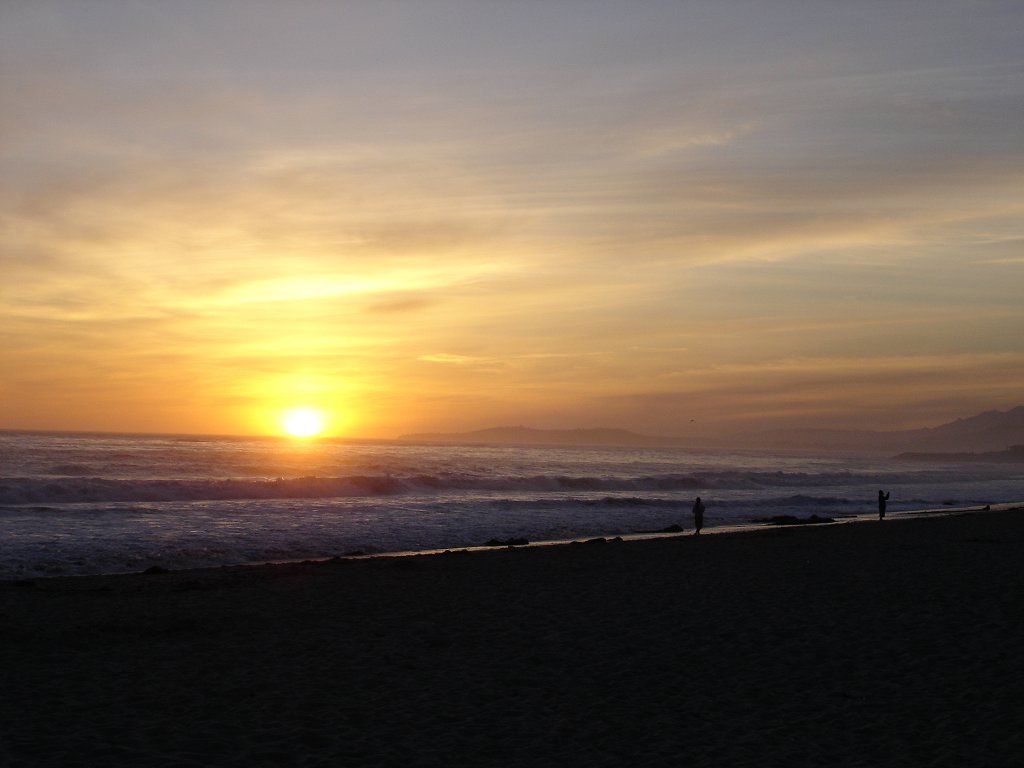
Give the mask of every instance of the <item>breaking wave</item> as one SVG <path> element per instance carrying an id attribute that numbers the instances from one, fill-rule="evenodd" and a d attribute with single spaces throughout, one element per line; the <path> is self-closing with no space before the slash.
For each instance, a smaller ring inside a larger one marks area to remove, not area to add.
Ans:
<path id="1" fill-rule="evenodd" d="M 95 502 L 152 502 L 259 499 L 320 499 L 363 496 L 386 496 L 467 491 L 516 493 L 631 492 L 657 492 L 715 490 L 757 490 L 784 487 L 814 487 L 841 478 L 805 473 L 768 473 L 726 472 L 700 475 L 682 474 L 647 475 L 638 477 L 549 475 L 495 476 L 460 474 L 438 475 L 424 474 L 401 477 L 390 475 L 367 475 L 262 479 L 126 479 L 72 476 L 53 478 L 6 478 L 0 481 L 0 504 L 20 504 Z"/>

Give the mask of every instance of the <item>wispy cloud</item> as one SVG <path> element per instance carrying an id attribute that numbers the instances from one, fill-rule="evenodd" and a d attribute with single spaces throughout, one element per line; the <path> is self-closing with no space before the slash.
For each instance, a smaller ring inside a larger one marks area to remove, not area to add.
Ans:
<path id="1" fill-rule="evenodd" d="M 0 285 L 4 387 L 28 425 L 85 425 L 87 413 L 124 414 L 121 427 L 173 429 L 190 407 L 212 430 L 247 430 L 242 412 L 311 382 L 367 415 L 361 426 L 374 435 L 405 430 L 403 422 L 544 420 L 569 427 L 607 421 L 643 429 L 678 423 L 664 409 L 698 406 L 720 422 L 848 421 L 856 411 L 926 413 L 1018 404 L 1020 333 L 1024 93 L 1019 4 L 936 2 L 926 15 L 894 4 L 867 16 L 854 5 L 832 5 L 810 15 L 801 4 L 650 3 L 642 11 L 599 2 L 581 18 L 577 4 L 394 3 L 379 7 L 330 4 L 91 4 L 56 2 L 5 5 L 0 36 L 0 207 Z"/>

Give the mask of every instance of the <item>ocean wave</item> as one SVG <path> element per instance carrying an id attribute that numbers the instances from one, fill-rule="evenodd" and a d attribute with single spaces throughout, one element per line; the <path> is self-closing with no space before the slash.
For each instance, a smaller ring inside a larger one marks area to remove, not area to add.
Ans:
<path id="1" fill-rule="evenodd" d="M 269 480 L 205 480 L 78 478 L 13 478 L 0 481 L 0 503 L 10 504 L 144 501 L 156 502 L 217 500 L 324 498 L 365 495 L 380 496 L 408 491 L 405 483 L 388 477 L 356 477 L 326 478 L 310 477 Z"/>
<path id="2" fill-rule="evenodd" d="M 778 506 L 795 507 L 841 507 L 852 504 L 864 504 L 865 499 L 854 499 L 832 496 L 814 496 L 799 494 L 790 496 L 759 499 L 756 504 L 772 507 Z M 745 502 L 749 505 L 752 502 Z"/>
<path id="3" fill-rule="evenodd" d="M 45 470 L 46 474 L 64 476 L 87 476 L 95 474 L 97 470 L 94 466 L 83 464 L 62 464 L 49 467 Z"/>
<path id="4" fill-rule="evenodd" d="M 155 502 L 262 499 L 322 499 L 363 496 L 382 497 L 406 494 L 441 494 L 451 492 L 471 492 L 509 494 L 631 493 L 640 498 L 645 494 L 680 492 L 694 495 L 719 491 L 771 492 L 775 495 L 784 488 L 798 490 L 850 484 L 856 480 L 846 473 L 804 473 L 721 471 L 701 474 L 676 473 L 635 476 L 547 474 L 514 475 L 456 472 L 405 475 L 379 474 L 327 477 L 313 476 L 267 479 L 254 478 L 216 479 L 113 478 L 80 476 L 0 478 L 0 504 L 76 503 L 81 502 Z M 849 502 L 844 498 L 797 494 L 786 499 L 791 505 L 816 506 Z"/>

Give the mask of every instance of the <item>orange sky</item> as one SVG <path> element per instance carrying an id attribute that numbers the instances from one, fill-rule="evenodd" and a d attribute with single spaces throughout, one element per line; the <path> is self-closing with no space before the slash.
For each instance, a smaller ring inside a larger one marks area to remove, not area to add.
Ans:
<path id="1" fill-rule="evenodd" d="M 1024 368 L 1024 9 L 1018 3 L 935 2 L 924 19 L 902 4 L 698 3 L 406 3 L 74 2 L 4 3 L 0 26 L 0 428 L 236 433 L 278 432 L 282 410 L 303 404 L 324 410 L 331 434 L 376 437 L 513 424 L 562 428 L 607 426 L 668 435 L 715 434 L 769 426 L 915 427 L 1023 403 Z"/>

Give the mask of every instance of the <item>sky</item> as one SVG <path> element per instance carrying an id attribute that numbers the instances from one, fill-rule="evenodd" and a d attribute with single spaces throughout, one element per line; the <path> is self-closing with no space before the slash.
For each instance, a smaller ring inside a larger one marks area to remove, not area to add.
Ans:
<path id="1" fill-rule="evenodd" d="M 1024 403 L 1024 3 L 978 0 L 915 2 L 501 0 L 395 1 L 0 0 L 0 428 L 255 434 L 280 432 L 281 412 L 300 405 L 320 410 L 333 435 L 371 437 L 516 425 L 549 428 L 611 427 L 693 438 L 780 427 L 911 429 Z"/>

